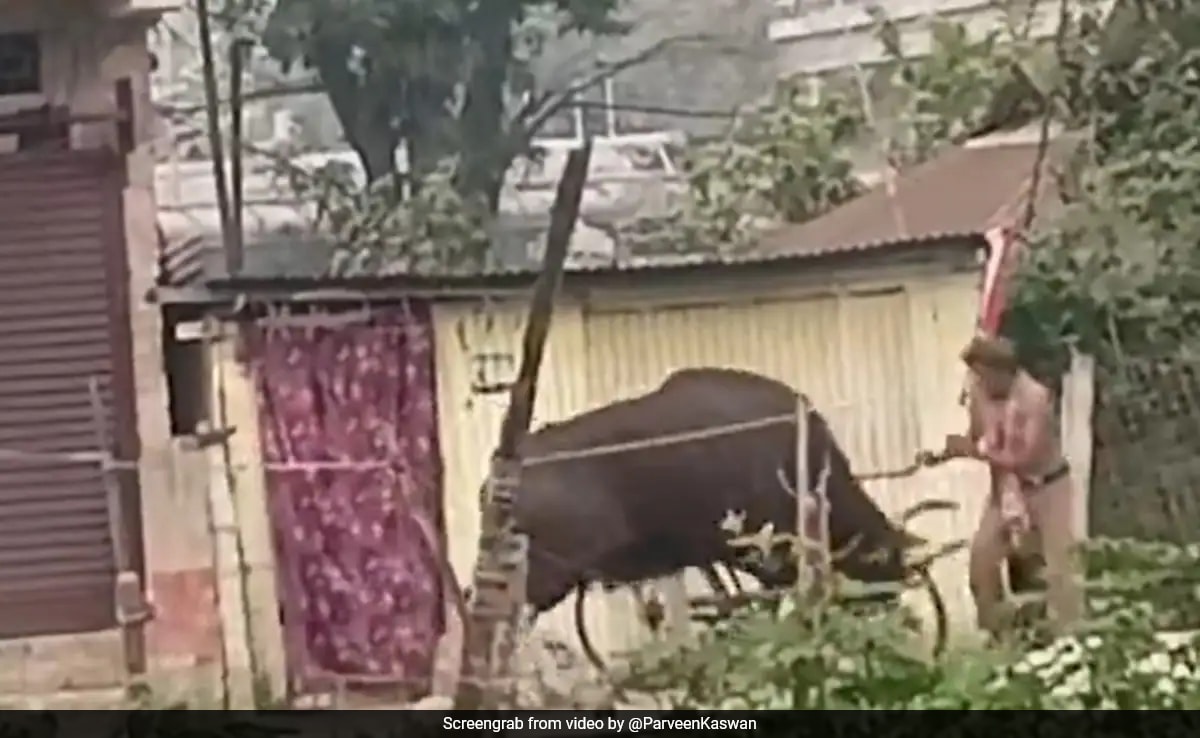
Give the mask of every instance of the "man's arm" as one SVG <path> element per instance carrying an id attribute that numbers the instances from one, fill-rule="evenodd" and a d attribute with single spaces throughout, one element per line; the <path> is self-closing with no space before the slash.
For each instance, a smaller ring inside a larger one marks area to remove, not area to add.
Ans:
<path id="1" fill-rule="evenodd" d="M 974 378 L 969 378 L 959 402 L 965 407 L 968 415 L 967 434 L 951 434 L 946 436 L 943 449 L 937 452 L 921 452 L 918 456 L 918 463 L 929 465 L 937 464 L 954 459 L 967 458 L 984 459 L 978 448 L 978 442 L 985 432 L 981 402 L 979 398 L 979 389 Z"/>
<path id="2" fill-rule="evenodd" d="M 976 381 L 973 377 L 968 380 L 965 402 L 968 418 L 967 431 L 965 435 L 947 435 L 944 454 L 948 458 L 982 458 L 978 450 L 979 441 L 984 435 L 986 430 L 984 422 L 982 402 L 980 398 L 980 389 Z"/>

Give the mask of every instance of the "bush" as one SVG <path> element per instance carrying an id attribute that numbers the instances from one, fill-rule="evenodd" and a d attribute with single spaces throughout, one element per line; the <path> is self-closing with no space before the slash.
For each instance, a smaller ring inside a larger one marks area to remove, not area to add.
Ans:
<path id="1" fill-rule="evenodd" d="M 668 707 L 707 709 L 1138 709 L 1190 709 L 1200 706 L 1200 681 L 1196 680 L 1200 641 L 1194 634 L 1163 634 L 1163 628 L 1183 622 L 1198 602 L 1196 587 L 1180 588 L 1196 567 L 1195 550 L 1125 541 L 1098 541 L 1086 550 L 1091 616 L 1076 636 L 1060 639 L 1037 651 L 1017 647 L 951 651 L 939 659 L 931 659 L 912 635 L 911 620 L 904 611 L 856 608 L 830 603 L 801 607 L 796 596 L 788 594 L 780 602 L 747 606 L 722 623 L 698 633 L 681 647 L 648 651 L 636 659 L 623 689 L 651 696 Z"/>

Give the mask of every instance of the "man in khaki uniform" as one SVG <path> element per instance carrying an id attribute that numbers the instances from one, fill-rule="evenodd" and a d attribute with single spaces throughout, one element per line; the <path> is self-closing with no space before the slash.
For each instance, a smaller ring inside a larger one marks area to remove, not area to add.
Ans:
<path id="1" fill-rule="evenodd" d="M 969 369 L 968 404 L 971 422 L 968 436 L 948 436 L 944 453 L 926 458 L 932 462 L 958 457 L 973 457 L 989 463 L 992 473 L 992 488 L 970 550 L 969 577 L 980 627 L 996 635 L 1008 625 L 1010 612 L 1005 602 L 1002 569 L 1008 557 L 1026 555 L 1035 548 L 1044 558 L 1048 605 L 1052 624 L 1059 633 L 1073 625 L 1082 615 L 1082 593 L 1077 582 L 1072 524 L 1072 480 L 1057 437 L 1053 394 L 1019 367 L 1012 344 L 1002 338 L 976 337 L 960 355 Z"/>

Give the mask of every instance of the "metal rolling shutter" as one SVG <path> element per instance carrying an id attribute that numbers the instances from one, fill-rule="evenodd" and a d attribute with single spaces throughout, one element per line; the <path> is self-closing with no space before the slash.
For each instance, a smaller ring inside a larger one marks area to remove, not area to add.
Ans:
<path id="1" fill-rule="evenodd" d="M 88 378 L 97 376 L 113 430 L 114 371 L 130 364 L 119 355 L 128 349 L 112 305 L 126 295 L 123 264 L 114 272 L 112 254 L 123 251 L 121 235 L 112 232 L 120 220 L 120 186 L 113 176 L 112 161 L 93 152 L 0 156 L 0 449 L 18 449 L 49 454 L 98 450 Z M 0 457 L 0 638 L 102 629 L 115 625 L 113 594 L 114 566 L 105 489 L 98 465 L 57 460 L 13 460 Z"/>

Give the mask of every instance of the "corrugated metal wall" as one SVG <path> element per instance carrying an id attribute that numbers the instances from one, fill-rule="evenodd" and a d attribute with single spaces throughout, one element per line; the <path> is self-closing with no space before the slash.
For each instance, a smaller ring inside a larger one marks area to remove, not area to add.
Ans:
<path id="1" fill-rule="evenodd" d="M 964 433 L 967 421 L 965 410 L 958 401 L 966 374 L 957 356 L 974 331 L 979 296 L 977 276 L 968 274 L 930 282 L 909 292 L 909 310 L 912 328 L 912 347 L 918 372 L 915 385 L 918 411 L 920 446 L 927 449 L 941 449 L 946 433 Z M 942 543 L 972 536 L 990 486 L 986 466 L 970 461 L 958 461 L 924 472 L 916 478 L 902 483 L 887 483 L 887 493 L 894 491 L 896 507 L 902 509 L 928 498 L 953 500 L 961 506 L 958 511 L 945 513 L 931 513 L 915 521 L 911 527 L 916 533 Z M 957 639 L 976 642 L 979 636 L 974 623 L 975 616 L 967 579 L 967 555 L 964 551 L 935 565 L 933 574 L 947 602 Z"/>
<path id="2" fill-rule="evenodd" d="M 508 381 L 515 373 L 527 303 L 520 302 L 504 304 L 435 306 L 434 316 L 437 345 L 439 420 L 445 466 L 446 522 L 451 562 L 461 581 L 469 582 L 473 572 L 479 533 L 479 492 L 507 402 L 507 391 L 490 393 L 478 391 Z M 587 352 L 581 311 L 577 305 L 560 304 L 557 308 L 541 372 L 533 426 L 564 419 L 602 402 L 589 388 L 597 373 L 586 371 Z M 632 599 L 625 591 L 606 595 L 596 592 L 589 596 L 589 631 L 598 649 L 605 653 L 618 649 L 642 636 L 633 616 Z M 545 614 L 538 626 L 573 648 L 576 644 L 571 597 L 553 611 Z"/>
<path id="3" fill-rule="evenodd" d="M 489 385 L 501 385 L 515 376 L 526 304 L 511 304 L 434 306 L 440 434 L 442 439 L 446 496 L 446 524 L 452 565 L 460 575 L 469 578 L 476 556 L 479 527 L 479 489 L 486 475 L 489 457 L 494 448 L 508 397 L 507 390 L 490 393 L 477 391 Z M 551 338 L 542 364 L 533 426 L 568 417 L 589 407 L 585 375 L 579 374 L 579 358 L 583 353 L 583 337 L 579 311 L 568 306 L 559 306 L 554 318 Z"/>
<path id="4" fill-rule="evenodd" d="M 594 375 L 592 400 L 597 403 L 654 389 L 671 371 L 691 366 L 717 366 L 746 369 L 774 377 L 802 391 L 826 414 L 854 459 L 865 469 L 895 468 L 911 462 L 916 433 L 913 354 L 908 350 L 910 335 L 907 295 L 899 289 L 884 294 L 831 296 L 787 300 L 730 302 L 716 305 L 647 307 L 642 309 L 592 309 L 585 317 L 588 371 Z"/>
<path id="5" fill-rule="evenodd" d="M 859 472 L 875 472 L 905 467 L 920 448 L 940 447 L 946 432 L 960 432 L 966 420 L 956 401 L 963 376 L 955 355 L 972 331 L 977 294 L 973 275 L 893 283 L 884 289 L 771 300 L 732 296 L 703 304 L 642 301 L 637 307 L 560 305 L 543 371 L 535 424 L 562 418 L 582 410 L 653 389 L 670 372 L 687 366 L 741 367 L 777 378 L 808 394 L 830 421 Z M 488 399 L 472 392 L 471 385 L 489 384 L 489 370 L 473 360 L 489 353 L 511 353 L 515 363 L 525 304 L 484 309 L 445 305 L 436 311 L 443 452 L 446 456 L 447 517 L 454 567 L 464 579 L 471 575 L 478 534 L 478 493 L 506 399 L 502 393 Z M 929 496 L 952 497 L 966 504 L 960 513 L 929 515 L 916 529 L 923 535 L 944 541 L 969 535 L 985 488 L 977 470 L 954 465 L 907 480 L 872 483 L 868 489 L 887 513 L 894 514 Z M 633 649 L 644 637 L 626 593 L 598 594 L 589 603 L 589 629 L 601 651 Z M 959 626 L 971 621 L 963 556 L 938 566 L 936 574 Z M 565 605 L 546 622 L 568 644 L 575 645 L 573 625 Z"/>
<path id="6" fill-rule="evenodd" d="M 50 454 L 99 451 L 88 380 L 97 378 L 107 408 L 116 456 L 128 459 L 137 455 L 128 312 L 127 279 L 121 216 L 122 169 L 105 152 L 65 152 L 32 155 L 14 154 L 0 158 L 0 447 Z M 98 464 L 50 459 L 0 462 L 0 637 L 97 630 L 114 625 L 114 560 L 105 487 Z M 141 548 L 135 514 L 136 489 L 126 489 L 127 524 L 136 557 Z"/>

